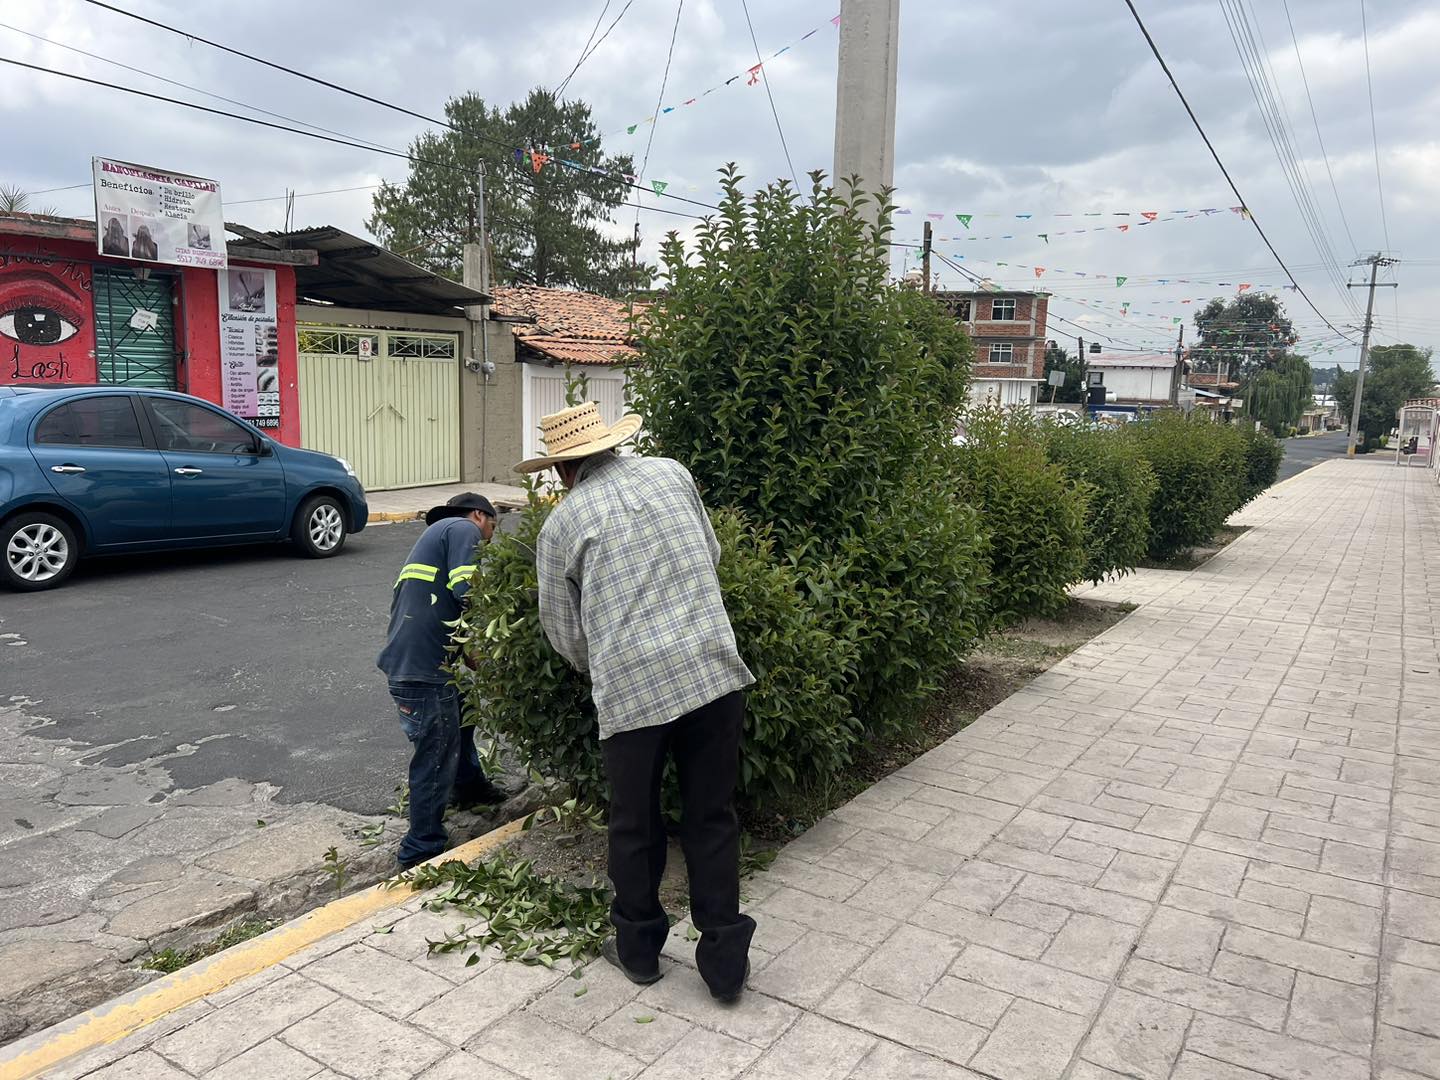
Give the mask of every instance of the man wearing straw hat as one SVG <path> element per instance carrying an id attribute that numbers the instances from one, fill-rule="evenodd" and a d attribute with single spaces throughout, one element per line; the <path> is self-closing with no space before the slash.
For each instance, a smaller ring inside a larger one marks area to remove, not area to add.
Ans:
<path id="1" fill-rule="evenodd" d="M 592 402 L 541 419 L 545 455 L 519 463 L 516 471 L 535 472 L 554 466 L 569 493 L 550 514 L 539 536 L 536 553 L 540 620 L 550 644 L 576 668 L 590 673 L 605 767 L 611 789 L 608 866 L 614 892 L 611 917 L 616 934 L 604 943 L 603 956 L 637 984 L 660 979 L 659 957 L 670 927 L 658 895 L 668 847 L 659 794 L 668 757 L 675 761 L 682 802 L 682 845 L 688 870 L 692 920 L 700 935 L 696 963 L 713 996 L 728 1004 L 740 996 L 748 969 L 747 953 L 756 923 L 739 912 L 739 833 L 733 802 L 745 701 L 743 690 L 755 681 L 738 654 L 715 571 L 721 552 L 692 478 L 682 465 L 668 458 L 619 456 L 614 449 L 637 434 L 642 421 L 630 415 L 609 427 Z"/>

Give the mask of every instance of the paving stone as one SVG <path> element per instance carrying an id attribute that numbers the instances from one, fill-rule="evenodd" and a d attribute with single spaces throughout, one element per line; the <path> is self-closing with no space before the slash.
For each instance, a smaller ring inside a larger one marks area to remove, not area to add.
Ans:
<path id="1" fill-rule="evenodd" d="M 402 1024 L 352 1001 L 340 999 L 290 1028 L 282 1036 L 287 1044 L 342 1074 L 376 1080 L 407 1080 L 448 1054 L 449 1047 L 406 1024 Z"/>
<path id="2" fill-rule="evenodd" d="M 138 1052 L 89 1074 L 86 1080 L 189 1080 L 188 1076 L 153 1052 L 143 1049 Z"/>
<path id="3" fill-rule="evenodd" d="M 1171 1075 L 1171 1080 L 1271 1080 L 1270 1075 L 1260 1073 L 1187 1051 L 1181 1054 Z"/>
<path id="4" fill-rule="evenodd" d="M 1423 942 L 1440 944 L 1440 898 L 1425 896 L 1408 892 L 1392 891 L 1388 896 L 1387 931 Z"/>
<path id="5" fill-rule="evenodd" d="M 1224 948 L 1273 963 L 1361 985 L 1374 985 L 1376 978 L 1376 959 L 1316 943 L 1290 939 L 1249 927 L 1233 926 L 1226 933 Z"/>
<path id="6" fill-rule="evenodd" d="M 698 974 L 683 969 L 673 971 L 656 983 L 644 988 L 629 1008 L 640 1010 L 650 1007 L 763 1048 L 769 1048 L 802 1014 L 796 1007 L 756 991 L 746 991 L 735 1008 L 718 1008 Z"/>
<path id="7" fill-rule="evenodd" d="M 762 1051 L 753 1045 L 698 1027 L 692 1029 L 672 1048 L 640 1074 L 643 1080 L 730 1080 L 741 1075 Z"/>
<path id="8" fill-rule="evenodd" d="M 1385 960 L 1390 962 L 1424 968 L 1433 971 L 1440 971 L 1440 945 L 1431 944 L 1417 941 L 1387 932 L 1385 936 L 1384 955 Z"/>
<path id="9" fill-rule="evenodd" d="M 986 1028 L 992 1028 L 1014 1000 L 1013 996 L 966 980 L 947 976 L 941 979 L 921 1002 L 925 1007 Z"/>
<path id="10" fill-rule="evenodd" d="M 979 946 L 970 946 L 959 957 L 951 971 L 954 976 L 976 982 L 1002 992 L 1082 1015 L 1088 1015 L 1099 1005 L 1105 994 L 1106 984 L 1044 964 L 1020 959 Z"/>
<path id="11" fill-rule="evenodd" d="M 970 1064 L 986 1074 L 1009 1080 L 1059 1080 L 1086 1031 L 1089 1024 L 1083 1018 L 1026 1000 L 1017 1000 L 996 1026 Z"/>
<path id="12" fill-rule="evenodd" d="M 1011 846 L 1047 852 L 1069 831 L 1073 823 L 1070 818 L 1028 809 L 1021 811 L 994 836 L 998 842 Z"/>
<path id="13" fill-rule="evenodd" d="M 1017 894 L 1026 898 L 1064 906 L 1076 911 L 1103 916 L 1138 926 L 1143 925 L 1151 913 L 1151 905 L 1140 900 L 1104 890 L 1090 888 L 1069 882 L 1031 874 L 1017 886 Z"/>
<path id="14" fill-rule="evenodd" d="M 1385 851 L 1332 841 L 1324 841 L 1323 855 L 1319 868 L 1322 872 L 1377 883 L 1382 882 L 1385 868 Z M 1396 869 L 1402 869 L 1398 863 L 1392 863 Z"/>
<path id="15" fill-rule="evenodd" d="M 872 1036 L 813 1014 L 806 1014 L 768 1050 L 747 1075 L 747 1080 L 845 1080 L 878 1042 Z"/>
<path id="16" fill-rule="evenodd" d="M 1283 1035 L 1264 1032 L 1257 1028 L 1210 1016 L 1196 1015 L 1186 1038 L 1186 1048 L 1200 1054 L 1286 1080 L 1370 1080 L 1369 1061 Z"/>
<path id="17" fill-rule="evenodd" d="M 1116 989 L 1106 1003 L 1081 1052 L 1086 1061 L 1143 1080 L 1165 1080 L 1180 1050 L 1191 1015 L 1189 1010 L 1122 989 Z"/>
<path id="18" fill-rule="evenodd" d="M 1050 943 L 1052 937 L 1045 932 L 997 918 L 957 908 L 932 900 L 920 908 L 908 921 L 912 924 L 964 942 L 986 945 L 1004 952 L 1032 959 L 1040 956 Z"/>
<path id="19" fill-rule="evenodd" d="M 792 888 L 783 887 L 757 905 L 755 910 L 768 916 L 777 916 L 813 929 L 845 937 L 860 944 L 876 946 L 891 932 L 896 924 L 895 919 L 873 914 L 858 915 L 855 911 L 842 905 Z"/>
<path id="20" fill-rule="evenodd" d="M 1377 1057 L 1393 1070 L 1405 1069 L 1428 1078 L 1440 1078 L 1440 1039 L 1388 1025 L 1383 1024 L 1378 1028 Z M 1395 1080 L 1409 1080 L 1398 1074 Z"/>
<path id="21" fill-rule="evenodd" d="M 527 1012 L 583 1034 L 629 1003 L 639 993 L 639 988 L 616 969 L 604 961 L 593 961 L 584 968 L 580 978 L 563 978 L 524 1007 Z"/>
<path id="22" fill-rule="evenodd" d="M 1102 846 L 1085 841 L 1067 837 L 1056 844 L 1050 853 L 1062 858 L 1095 866 L 1103 869 L 1109 866 L 1117 854 L 1116 849 Z"/>
<path id="23" fill-rule="evenodd" d="M 1399 964 L 1389 964 L 1382 974 L 1381 1015 L 1385 1023 L 1434 1037 L 1440 1038 L 1440 972 Z"/>
<path id="24" fill-rule="evenodd" d="M 1370 989 L 1301 972 L 1297 976 L 1285 1031 L 1292 1035 L 1339 1049 L 1358 1056 L 1368 1057 L 1371 1051 L 1375 1014 L 1375 993 Z M 1435 999 L 1431 998 L 1426 1006 L 1433 1012 Z"/>
<path id="25" fill-rule="evenodd" d="M 1308 912 L 1311 898 L 1308 894 L 1300 891 L 1253 880 L 1248 880 L 1242 884 L 1238 899 L 1302 915 Z"/>
<path id="26" fill-rule="evenodd" d="M 451 982 L 416 966 L 364 945 L 355 945 L 332 954 L 304 967 L 305 976 L 346 996 L 396 1018 L 405 1017 L 454 988 Z"/>
<path id="27" fill-rule="evenodd" d="M 1156 912 L 1146 927 L 1136 950 L 1136 956 L 1169 966 L 1197 973 L 1208 973 L 1218 951 L 1225 925 L 1219 920 L 1162 905 Z"/>
<path id="28" fill-rule="evenodd" d="M 458 1051 L 420 1074 L 417 1080 L 517 1080 L 513 1074 L 464 1051 Z M 328 1080 L 338 1075 L 328 1071 L 314 1080 Z"/>
<path id="29" fill-rule="evenodd" d="M 1347 901 L 1317 895 L 1311 902 L 1303 935 L 1305 939 L 1351 951 L 1374 955 L 1379 953 L 1381 925 L 1379 910 Z"/>
<path id="30" fill-rule="evenodd" d="M 867 955 L 867 949 L 851 940 L 812 930 L 751 977 L 750 985 L 760 992 L 805 1008 L 813 1007 L 834 990 Z"/>
<path id="31" fill-rule="evenodd" d="M 623 1002 L 608 1017 L 585 1032 L 589 1037 L 625 1054 L 645 1062 L 653 1062 L 677 1043 L 694 1028 L 693 1024 L 648 1005 L 638 1006 L 632 998 Z M 647 1023 L 637 1023 L 637 1018 L 651 1017 Z"/>
<path id="32" fill-rule="evenodd" d="M 978 1049 L 987 1033 L 984 1029 L 951 1016 L 891 998 L 859 983 L 847 982 L 819 1007 L 823 1015 L 956 1064 L 963 1064 Z"/>
<path id="33" fill-rule="evenodd" d="M 1041 875 L 1083 885 L 1092 885 L 1100 876 L 1103 870 L 1087 863 L 1078 862 L 1031 850 L 993 843 L 985 847 L 981 853 L 985 860 L 1025 871 L 1032 876 Z"/>
<path id="34" fill-rule="evenodd" d="M 857 1080 L 882 1077 L 888 1080 L 979 1080 L 978 1074 L 928 1055 L 899 1046 L 892 1042 L 881 1041 L 851 1075 Z"/>
<path id="35" fill-rule="evenodd" d="M 1094 978 L 1110 978 L 1117 972 L 1134 945 L 1138 932 L 1134 927 L 1095 916 L 1077 913 L 1072 916 L 1041 958 L 1046 963 Z"/>
<path id="36" fill-rule="evenodd" d="M 252 1047 L 284 1031 L 337 1000 L 336 993 L 296 974 L 289 974 L 223 1009 L 219 1009 L 157 1042 L 155 1048 L 168 1059 L 187 1071 L 197 1075 L 221 1065 Z"/>
<path id="37" fill-rule="evenodd" d="M 1306 922 L 1302 914 L 1244 900 L 1237 897 L 1228 897 L 1178 884 L 1172 884 L 1164 893 L 1164 904 L 1242 926 L 1251 927 L 1287 936 L 1299 937 Z"/>
<path id="38" fill-rule="evenodd" d="M 959 939 L 903 924 L 854 971 L 853 979 L 893 997 L 913 1003 L 919 1003 L 945 972 L 965 944 Z"/>
<path id="39" fill-rule="evenodd" d="M 1271 1031 L 1280 1031 L 1285 1026 L 1286 1004 L 1284 1000 L 1202 975 L 1167 967 L 1138 957 L 1126 965 L 1121 981 L 1129 989 L 1196 1010 L 1249 1022 Z"/>
<path id="40" fill-rule="evenodd" d="M 1251 957 L 1221 950 L 1209 972 L 1215 978 L 1287 1000 L 1292 992 L 1296 973 L 1294 969 Z"/>
<path id="41" fill-rule="evenodd" d="M 264 829 L 252 829 L 254 835 L 240 843 L 206 855 L 197 860 L 198 865 L 234 877 L 257 881 L 269 881 L 312 870 L 318 871 L 328 850 L 335 842 L 335 836 L 307 821 L 290 824 L 272 825 Z"/>
<path id="42" fill-rule="evenodd" d="M 942 875 L 919 870 L 905 866 L 894 866 L 872 879 L 846 901 L 846 905 L 889 916 L 903 918 L 911 914 L 947 881 Z"/>
<path id="43" fill-rule="evenodd" d="M 982 861 L 974 861 L 965 863 L 934 895 L 934 899 L 956 906 L 987 914 L 991 913 L 1009 895 L 1024 876 L 1023 871 Z"/>
<path id="44" fill-rule="evenodd" d="M 209 872 L 196 868 L 189 871 L 180 882 L 163 890 L 147 893 L 124 907 L 111 918 L 106 928 L 110 934 L 142 940 L 147 940 L 176 929 L 204 923 L 217 923 L 254 905 L 255 897 L 252 887 L 217 872 Z"/>
<path id="45" fill-rule="evenodd" d="M 205 1074 L 205 1080 L 252 1080 L 262 1077 L 266 1080 L 310 1080 L 325 1069 L 324 1065 L 300 1053 L 277 1039 L 270 1039 L 253 1047 L 216 1069 Z"/>
<path id="46" fill-rule="evenodd" d="M 552 1080 L 557 1077 L 580 1076 L 603 1076 L 624 1080 L 637 1075 L 644 1066 L 642 1062 L 601 1043 L 524 1012 L 509 1015 L 492 1025 L 466 1049 L 477 1056 L 528 1080 Z"/>
<path id="47" fill-rule="evenodd" d="M 1001 823 L 960 812 L 951 815 L 948 819 L 933 827 L 925 836 L 925 844 L 968 857 L 979 852 L 1004 828 Z"/>
<path id="48" fill-rule="evenodd" d="M 1226 896 L 1235 896 L 1246 876 L 1247 861 L 1244 857 L 1206 849 L 1191 847 L 1186 850 L 1173 877 L 1173 884 L 1189 887 Z"/>
<path id="49" fill-rule="evenodd" d="M 566 977 L 560 973 L 538 966 L 528 966 L 517 963 L 500 963 L 487 970 L 482 977 L 454 987 L 408 1017 L 409 1023 L 456 1046 L 462 1045 L 483 1028 L 506 1014 L 520 1009 Z"/>
<path id="50" fill-rule="evenodd" d="M 1158 900 L 1176 866 L 1173 862 L 1122 850 L 1116 857 L 1096 884 L 1098 888 L 1115 891 L 1146 900 Z"/>
<path id="51" fill-rule="evenodd" d="M 1076 822 L 1070 830 L 1069 837 L 1131 853 L 1174 862 L 1181 857 L 1185 849 L 1182 844 L 1133 831 L 1086 822 Z"/>
<path id="52" fill-rule="evenodd" d="M 1284 887 L 1311 894 L 1347 900 L 1377 908 L 1381 906 L 1385 891 L 1377 885 L 1328 874 L 1317 873 L 1275 864 L 1257 862 L 1251 864 L 1247 876 L 1250 880 Z"/>

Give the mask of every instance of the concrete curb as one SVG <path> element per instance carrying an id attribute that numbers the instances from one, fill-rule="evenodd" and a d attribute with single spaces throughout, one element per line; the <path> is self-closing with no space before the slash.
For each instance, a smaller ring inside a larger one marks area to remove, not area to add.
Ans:
<path id="1" fill-rule="evenodd" d="M 367 519 L 367 524 L 391 523 L 418 520 L 423 516 L 423 511 L 414 511 L 410 512 L 371 512 Z"/>
<path id="2" fill-rule="evenodd" d="M 314 943 L 416 896 L 412 889 L 387 887 L 393 878 L 309 912 L 250 941 L 237 945 L 191 966 L 144 985 L 120 997 L 25 1038 L 0 1051 L 0 1080 L 25 1080 L 93 1048 L 119 1040 L 196 1001 L 277 964 Z M 428 861 L 427 866 L 457 859 L 467 863 L 491 851 L 523 831 L 523 818 L 518 818 Z"/>

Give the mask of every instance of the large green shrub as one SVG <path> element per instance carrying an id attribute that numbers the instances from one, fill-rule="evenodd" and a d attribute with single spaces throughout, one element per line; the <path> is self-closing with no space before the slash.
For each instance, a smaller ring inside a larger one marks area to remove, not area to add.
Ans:
<path id="1" fill-rule="evenodd" d="M 1247 472 L 1244 438 L 1234 426 L 1187 418 L 1177 412 L 1165 412 L 1129 426 L 1127 430 L 1154 472 L 1159 485 L 1150 510 L 1149 554 L 1156 558 L 1169 558 L 1190 547 L 1210 541 L 1230 514 L 1244 502 Z"/>
<path id="2" fill-rule="evenodd" d="M 1245 481 L 1241 495 L 1241 506 L 1251 501 L 1277 481 L 1280 465 L 1285 453 L 1285 446 L 1267 431 L 1241 428 L 1241 434 L 1243 439 L 1245 460 Z"/>
<path id="3" fill-rule="evenodd" d="M 779 184 L 745 197 L 733 168 L 722 173 L 723 198 L 718 216 L 698 226 L 688 252 L 673 234 L 660 250 L 666 289 L 636 329 L 644 360 L 632 368 L 629 393 L 646 422 L 645 449 L 678 459 L 692 471 L 711 505 L 728 505 L 773 528 L 778 550 L 794 561 L 805 590 L 825 589 L 834 635 L 860 648 L 850 701 L 869 729 L 887 729 L 911 720 L 930 689 L 976 640 L 985 568 L 976 514 L 956 498 L 945 460 L 968 382 L 971 347 L 960 327 L 927 297 L 888 282 L 888 207 L 882 207 L 878 229 L 866 223 L 857 197 L 835 195 L 816 177 L 807 198 Z"/>
<path id="4" fill-rule="evenodd" d="M 1073 483 L 1090 485 L 1091 495 L 1086 514 L 1086 564 L 1083 577 L 1097 584 L 1110 574 L 1122 574 L 1138 566 L 1146 557 L 1149 541 L 1149 513 L 1158 485 L 1154 472 L 1136 444 L 1123 429 L 1108 426 L 1052 423 L 1045 428 L 1045 448 L 1048 459 L 1059 467 Z"/>
<path id="5" fill-rule="evenodd" d="M 754 804 L 807 781 L 835 775 L 847 765 L 861 731 L 845 692 L 854 674 L 855 645 L 828 632 L 827 598 L 803 591 L 794 567 L 776 557 L 768 529 L 756 529 L 733 511 L 718 511 L 711 516 L 722 551 L 718 575 L 740 650 L 757 680 L 749 695 L 741 767 L 740 798 Z M 551 504 L 533 497 L 515 533 L 498 535 L 479 552 L 477 577 L 457 632 L 470 666 L 455 669 L 465 695 L 467 719 L 487 734 L 504 736 L 534 768 L 569 783 L 587 801 L 604 802 L 606 790 L 588 678 L 576 673 L 547 643 L 536 617 L 533 547 Z"/>
<path id="6" fill-rule="evenodd" d="M 989 540 L 991 585 L 987 591 L 987 612 L 993 625 L 1006 625 L 1028 617 L 1052 614 L 1066 603 L 1068 586 L 1082 579 L 1087 565 L 1086 515 L 1091 489 L 1087 483 L 1070 480 L 1061 468 L 1047 460 L 1044 427 L 1029 409 L 1006 410 L 989 404 L 972 410 L 966 415 L 964 443 L 954 453 L 961 497 L 979 509 Z"/>

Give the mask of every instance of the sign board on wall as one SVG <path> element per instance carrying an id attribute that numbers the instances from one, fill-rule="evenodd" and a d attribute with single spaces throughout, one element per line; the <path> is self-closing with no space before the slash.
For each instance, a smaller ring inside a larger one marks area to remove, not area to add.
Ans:
<path id="1" fill-rule="evenodd" d="M 222 200 L 217 181 L 97 157 L 92 159 L 97 232 L 97 250 L 101 254 L 172 265 L 215 268 L 227 267 Z"/>
<path id="2" fill-rule="evenodd" d="M 59 384 L 96 381 L 95 340 L 93 317 L 91 265 L 56 255 L 37 246 L 33 250 L 17 251 L 0 250 L 0 385 L 19 383 Z"/>
<path id="3" fill-rule="evenodd" d="M 280 425 L 278 346 L 279 342 L 276 309 L 276 276 L 274 270 L 246 267 L 233 267 L 221 274 L 220 315 L 221 403 L 226 410 L 264 429 L 278 429 Z"/>

